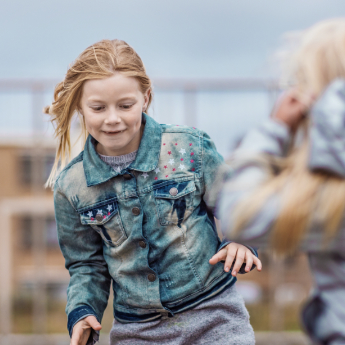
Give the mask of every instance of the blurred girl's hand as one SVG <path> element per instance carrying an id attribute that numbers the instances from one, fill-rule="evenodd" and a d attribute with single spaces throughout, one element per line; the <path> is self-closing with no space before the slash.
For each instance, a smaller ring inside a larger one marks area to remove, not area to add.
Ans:
<path id="1" fill-rule="evenodd" d="M 257 270 L 261 272 L 262 266 L 261 261 L 254 255 L 250 249 L 243 245 L 232 242 L 222 249 L 209 260 L 209 263 L 213 265 L 221 261 L 225 261 L 224 270 L 228 273 L 234 261 L 234 265 L 231 274 L 235 277 L 240 269 L 243 263 L 246 263 L 245 271 L 248 272 L 251 270 L 253 264 L 257 265 Z"/>
<path id="2" fill-rule="evenodd" d="M 97 320 L 95 316 L 90 315 L 76 323 L 73 329 L 70 345 L 86 345 L 86 344 L 91 332 L 91 328 L 97 331 L 101 330 L 102 326 L 101 325 Z"/>
<path id="3" fill-rule="evenodd" d="M 277 102 L 272 113 L 272 118 L 276 120 L 280 121 L 286 124 L 291 130 L 293 132 L 297 129 L 298 125 L 305 116 L 314 98 L 310 96 L 302 98 L 300 94 L 296 89 L 291 89 L 283 94 Z"/>

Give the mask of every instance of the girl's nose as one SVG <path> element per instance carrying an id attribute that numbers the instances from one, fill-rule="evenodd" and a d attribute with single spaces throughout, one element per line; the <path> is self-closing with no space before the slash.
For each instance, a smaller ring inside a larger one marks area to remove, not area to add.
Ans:
<path id="1" fill-rule="evenodd" d="M 108 113 L 106 118 L 104 122 L 109 125 L 117 124 L 121 122 L 121 118 L 120 117 L 115 110 L 110 110 Z"/>

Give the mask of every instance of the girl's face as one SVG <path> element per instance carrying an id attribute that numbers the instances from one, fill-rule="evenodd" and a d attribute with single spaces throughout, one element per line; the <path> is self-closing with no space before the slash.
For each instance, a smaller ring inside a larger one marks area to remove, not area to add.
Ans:
<path id="1" fill-rule="evenodd" d="M 96 149 L 100 154 L 111 156 L 116 156 L 126 154 L 134 151 L 138 149 L 141 138 L 141 128 L 142 112 L 146 110 L 148 103 L 150 93 L 150 89 L 144 94 L 141 92 L 139 82 L 133 77 L 127 77 L 116 71 L 113 76 L 105 79 L 99 79 L 89 80 L 84 83 L 80 105 L 80 112 L 84 117 L 87 130 L 98 142 Z"/>

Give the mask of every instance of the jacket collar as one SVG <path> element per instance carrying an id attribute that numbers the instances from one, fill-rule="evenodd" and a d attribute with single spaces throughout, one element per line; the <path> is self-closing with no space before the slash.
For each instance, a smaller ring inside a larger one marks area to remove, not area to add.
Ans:
<path id="1" fill-rule="evenodd" d="M 153 119 L 149 116 L 143 113 L 143 124 L 145 124 L 144 130 L 136 157 L 136 158 L 127 169 L 143 172 L 147 172 L 151 171 L 157 167 L 160 153 L 161 143 L 161 136 L 162 134 L 160 125 Z M 105 182 L 112 178 L 125 173 L 125 169 L 121 173 L 115 171 L 112 167 L 101 160 L 95 148 L 96 140 L 90 135 L 89 135 L 85 144 L 83 159 L 83 164 L 86 181 L 88 187 Z"/>

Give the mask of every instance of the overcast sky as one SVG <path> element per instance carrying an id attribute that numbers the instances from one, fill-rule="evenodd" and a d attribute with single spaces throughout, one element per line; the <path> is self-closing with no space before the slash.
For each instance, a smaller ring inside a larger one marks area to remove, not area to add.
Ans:
<path id="1" fill-rule="evenodd" d="M 270 58 L 278 46 L 284 32 L 303 29 L 322 19 L 334 17 L 345 16 L 345 0 L 120 0 L 0 0 L 0 78 L 47 78 L 62 79 L 69 65 L 85 48 L 102 39 L 123 39 L 133 46 L 142 58 L 150 77 L 155 78 L 266 77 L 272 72 Z M 272 106 L 272 99 L 263 94 L 220 93 L 216 94 L 198 94 L 197 103 L 198 127 L 207 131 L 216 142 L 218 148 L 224 155 L 237 139 L 249 128 L 266 119 Z M 32 126 L 32 100 L 29 95 L 0 93 L 0 139 L 9 136 L 13 138 L 30 133 Z M 187 115 L 181 95 L 164 95 L 156 92 L 154 106 L 150 113 L 159 122 L 184 124 Z M 37 113 L 46 123 L 47 135 L 51 136 L 47 117 Z M 52 89 L 46 96 L 45 104 L 51 103 Z"/>
<path id="2" fill-rule="evenodd" d="M 319 20 L 326 18 L 345 15 L 345 0 L 339 0 L 144 0 L 47 0 L 0 0 L 0 43 L 1 49 L 0 62 L 0 77 L 62 78 L 69 64 L 81 51 L 96 41 L 106 38 L 117 38 L 125 40 L 137 50 L 152 77 L 215 77 L 264 76 L 267 72 L 267 57 L 273 52 L 279 41 L 280 36 L 287 31 L 305 28 Z"/>

